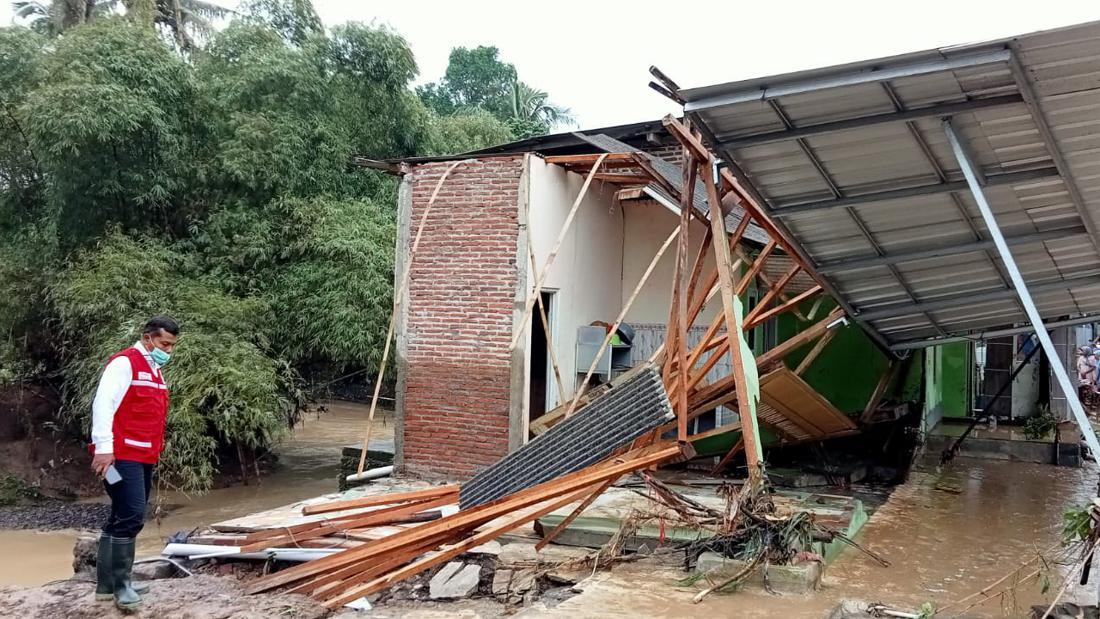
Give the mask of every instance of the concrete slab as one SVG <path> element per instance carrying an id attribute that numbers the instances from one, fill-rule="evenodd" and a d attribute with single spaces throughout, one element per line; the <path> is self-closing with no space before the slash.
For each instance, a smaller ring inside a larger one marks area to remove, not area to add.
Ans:
<path id="1" fill-rule="evenodd" d="M 1052 439 L 1038 440 L 1026 439 L 1021 427 L 1001 426 L 991 429 L 981 423 L 963 442 L 959 452 L 960 456 L 1020 462 L 1028 462 L 1073 467 L 1081 466 L 1080 444 L 1073 442 L 1074 434 L 1057 443 Z M 964 433 L 968 424 L 954 423 L 940 423 L 930 431 L 925 443 L 925 453 L 939 454 L 952 445 L 958 437 Z"/>
<path id="2" fill-rule="evenodd" d="M 819 587 L 825 566 L 815 560 L 794 565 L 770 565 L 767 571 L 768 583 L 775 592 L 787 594 L 803 594 L 813 592 Z M 747 567 L 748 562 L 736 559 L 730 559 L 713 552 L 706 552 L 699 556 L 696 566 L 696 574 L 706 574 L 711 581 L 718 582 L 735 575 Z M 764 589 L 764 570 L 760 568 L 755 570 L 743 581 L 742 585 Z M 731 593 L 738 588 L 734 588 L 728 591 L 720 589 L 719 593 Z"/>

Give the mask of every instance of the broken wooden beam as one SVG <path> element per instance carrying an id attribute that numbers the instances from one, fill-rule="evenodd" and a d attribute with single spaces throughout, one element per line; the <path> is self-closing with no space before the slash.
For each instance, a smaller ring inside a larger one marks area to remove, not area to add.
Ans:
<path id="1" fill-rule="evenodd" d="M 311 515 L 351 509 L 382 506 L 447 496 L 457 499 L 459 487 L 456 483 L 422 490 L 376 495 L 352 499 L 333 501 L 317 504 L 306 505 L 302 509 L 303 515 Z"/>

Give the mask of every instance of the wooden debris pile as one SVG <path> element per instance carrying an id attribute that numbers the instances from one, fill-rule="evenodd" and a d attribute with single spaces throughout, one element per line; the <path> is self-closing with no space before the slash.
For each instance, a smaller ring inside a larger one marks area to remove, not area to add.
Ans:
<path id="1" fill-rule="evenodd" d="M 409 528 L 384 538 L 257 579 L 247 588 L 251 594 L 285 586 L 291 592 L 308 594 L 334 609 L 433 567 L 561 507 L 582 499 L 607 483 L 627 473 L 655 465 L 680 454 L 679 446 L 658 444 L 634 450 L 577 472 L 512 494 L 504 498 Z M 379 498 L 393 504 L 381 509 L 393 509 L 390 514 L 397 513 L 402 505 L 410 511 L 422 506 L 415 502 L 440 500 L 447 495 L 425 499 L 422 493 L 388 495 Z"/>

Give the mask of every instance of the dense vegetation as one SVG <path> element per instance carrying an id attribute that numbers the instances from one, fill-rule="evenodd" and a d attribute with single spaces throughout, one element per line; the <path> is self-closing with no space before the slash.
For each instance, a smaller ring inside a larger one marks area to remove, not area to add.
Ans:
<path id="1" fill-rule="evenodd" d="M 302 403 L 304 386 L 355 371 L 376 372 L 391 306 L 396 180 L 349 163 L 353 155 L 380 158 L 465 151 L 548 130 L 568 115 L 517 79 L 515 69 L 499 60 L 495 48 L 456 49 L 445 79 L 415 92 L 409 87 L 418 73 L 413 54 L 403 37 L 387 28 L 348 23 L 325 30 L 308 0 L 253 0 L 216 32 L 205 19 L 230 15 L 211 3 L 181 0 L 106 2 L 64 0 L 50 4 L 16 3 L 17 12 L 31 27 L 0 28 L 0 356 L 0 388 L 24 381 L 55 385 L 63 395 L 59 423 L 73 437 L 85 432 L 97 375 L 108 355 L 134 341 L 143 318 L 162 311 L 179 318 L 184 334 L 168 374 L 173 390 L 163 474 L 170 483 L 192 490 L 209 486 L 221 453 L 265 449 L 285 431 Z"/>

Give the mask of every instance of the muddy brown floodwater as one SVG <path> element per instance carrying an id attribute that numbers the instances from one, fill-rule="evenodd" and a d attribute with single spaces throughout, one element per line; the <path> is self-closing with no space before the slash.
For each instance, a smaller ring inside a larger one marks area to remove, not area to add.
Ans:
<path id="1" fill-rule="evenodd" d="M 279 457 L 277 466 L 257 484 L 253 479 L 250 484 L 217 489 L 199 497 L 170 493 L 162 500 L 172 509 L 159 522 L 149 521 L 139 537 L 138 555 L 145 556 L 158 554 L 168 537 L 176 532 L 283 505 L 336 490 L 341 448 L 362 440 L 369 406 L 345 402 L 330 402 L 325 404 L 328 410 L 324 414 L 308 413 L 304 421 L 275 450 Z M 19 561 L 0 561 L 0 585 L 37 585 L 71 576 L 72 549 L 79 532 L 71 530 L 46 532 L 0 530 L 0 546 L 8 557 L 20 557 Z M 392 438 L 393 428 L 392 414 L 387 410 L 384 415 L 376 415 L 374 437 Z"/>
<path id="2" fill-rule="evenodd" d="M 1059 541 L 1064 510 L 1085 504 L 1096 495 L 1098 470 L 1095 465 L 1073 469 L 1036 464 L 959 458 L 940 473 L 931 467 L 916 471 L 874 514 L 857 537 L 857 542 L 890 560 L 891 566 L 886 569 L 850 548 L 827 570 L 821 591 L 809 596 L 776 596 L 750 590 L 730 595 L 710 596 L 697 606 L 690 602 L 698 588 L 676 585 L 686 574 L 674 567 L 659 569 L 628 565 L 595 577 L 583 593 L 552 608 L 531 608 L 517 615 L 523 617 L 638 617 L 735 616 L 746 618 L 782 617 L 793 619 L 821 619 L 843 599 L 859 599 L 915 609 L 929 601 L 939 608 L 984 588 Z M 1034 580 L 1019 586 L 1013 596 L 997 597 L 966 611 L 965 617 L 1026 617 L 1031 605 L 1050 601 Z M 1091 586 L 1072 588 L 1066 600 L 1096 604 L 1096 575 Z M 956 608 L 936 617 L 953 617 L 960 609 Z"/>

